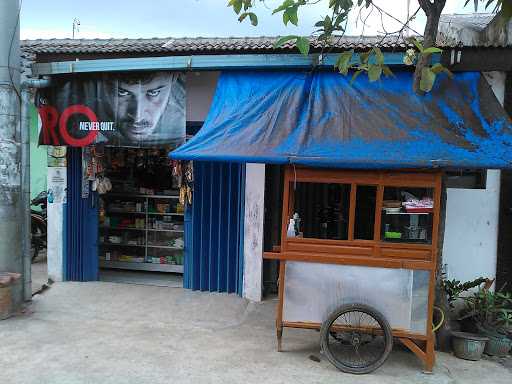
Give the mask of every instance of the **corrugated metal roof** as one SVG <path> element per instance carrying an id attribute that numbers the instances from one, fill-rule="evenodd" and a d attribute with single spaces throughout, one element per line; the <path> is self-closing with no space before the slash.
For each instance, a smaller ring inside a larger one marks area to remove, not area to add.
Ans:
<path id="1" fill-rule="evenodd" d="M 27 52 L 39 54 L 89 54 L 93 53 L 102 54 L 108 53 L 112 54 L 121 53 L 160 53 L 179 54 L 183 53 L 208 54 L 217 52 L 250 53 L 274 50 L 274 44 L 279 37 L 260 37 L 192 38 L 183 38 L 120 39 L 49 39 L 27 40 L 22 41 L 22 49 Z M 334 40 L 330 48 L 339 49 L 366 49 L 370 47 L 377 46 L 385 50 L 398 49 L 403 49 L 413 45 L 401 38 L 396 37 L 368 36 L 345 36 Z M 282 48 L 275 50 L 279 52 L 296 50 L 294 43 L 287 43 Z M 312 48 L 321 49 L 322 43 L 312 39 Z"/>
<path id="2" fill-rule="evenodd" d="M 489 13 L 477 13 L 475 14 L 461 14 L 441 15 L 437 39 L 437 43 L 441 46 L 490 47 L 498 48 L 501 47 L 512 47 L 512 20 L 507 23 L 503 23 L 500 15 Z"/>

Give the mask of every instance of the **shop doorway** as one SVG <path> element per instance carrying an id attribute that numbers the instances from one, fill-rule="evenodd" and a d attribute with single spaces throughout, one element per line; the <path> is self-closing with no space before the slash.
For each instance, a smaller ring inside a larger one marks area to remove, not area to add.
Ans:
<path id="1" fill-rule="evenodd" d="M 183 287 L 184 253 L 185 236 L 184 216 L 185 212 L 184 201 L 187 197 L 182 195 L 180 200 L 181 169 L 173 168 L 168 158 L 169 149 L 164 147 L 144 148 L 105 147 L 103 155 L 104 173 L 111 186 L 111 190 L 100 194 L 98 201 L 98 254 L 99 280 L 113 282 L 179 287 Z"/>

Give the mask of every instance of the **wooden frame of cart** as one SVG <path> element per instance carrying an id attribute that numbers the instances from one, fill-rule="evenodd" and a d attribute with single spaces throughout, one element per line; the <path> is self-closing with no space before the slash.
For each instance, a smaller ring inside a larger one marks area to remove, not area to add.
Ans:
<path id="1" fill-rule="evenodd" d="M 434 364 L 434 336 L 432 329 L 441 187 L 441 172 L 387 171 L 354 171 L 302 168 L 288 166 L 285 171 L 283 196 L 281 245 L 264 254 L 263 258 L 280 260 L 279 279 L 279 299 L 276 317 L 278 350 L 282 351 L 282 335 L 284 327 L 319 329 L 329 310 L 335 305 L 348 302 L 355 297 L 378 307 L 389 316 L 394 336 L 419 357 L 423 363 L 426 371 L 431 371 Z M 322 195 L 324 199 L 332 199 L 333 193 L 342 197 L 329 202 L 332 206 L 329 220 L 322 218 L 313 223 L 298 237 L 287 237 L 289 221 L 297 210 L 312 206 L 319 200 L 313 196 Z M 427 194 L 434 204 L 429 212 L 398 212 L 384 207 L 389 196 L 410 196 L 416 194 Z M 402 232 L 391 227 L 402 219 Z M 316 194 L 308 194 L 308 189 L 316 188 Z M 361 213 L 363 205 L 367 208 Z"/>

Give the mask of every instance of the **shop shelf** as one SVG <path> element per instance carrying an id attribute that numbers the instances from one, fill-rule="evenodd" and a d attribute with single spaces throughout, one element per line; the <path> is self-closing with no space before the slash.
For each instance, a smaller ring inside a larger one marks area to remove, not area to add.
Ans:
<path id="1" fill-rule="evenodd" d="M 147 230 L 143 228 L 125 227 L 119 227 L 103 226 L 98 227 L 101 229 L 119 230 L 131 230 L 140 231 L 144 231 Z"/>
<path id="2" fill-rule="evenodd" d="M 136 194 L 114 193 L 108 193 L 103 196 L 108 197 L 117 197 L 136 198 L 140 198 L 159 199 L 177 199 L 180 197 L 177 195 L 157 195 L 137 194 Z"/>
<path id="3" fill-rule="evenodd" d="M 154 232 L 177 233 L 184 233 L 184 230 L 180 230 L 162 229 L 141 228 L 125 227 L 117 227 L 103 226 L 98 227 L 101 229 L 118 230 L 130 230 L 141 231 L 143 232 L 147 230 L 147 231 Z"/>
<path id="4" fill-rule="evenodd" d="M 159 248 L 163 249 L 178 250 L 183 251 L 184 249 L 185 248 L 181 248 L 172 246 L 158 245 L 154 245 L 148 244 L 147 247 L 150 248 Z"/>
<path id="5" fill-rule="evenodd" d="M 106 268 L 137 270 L 147 271 L 168 272 L 183 273 L 183 265 L 164 264 L 150 263 L 138 263 L 134 262 L 114 261 L 109 261 L 100 259 L 99 262 L 100 267 Z"/>
<path id="6" fill-rule="evenodd" d="M 169 216 L 184 216 L 184 214 L 182 213 L 166 213 L 152 212 L 148 212 L 148 215 L 152 215 Z"/>
<path id="7" fill-rule="evenodd" d="M 110 243 L 100 242 L 100 245 L 103 246 L 114 246 L 131 247 L 140 247 L 145 248 L 145 245 L 139 245 L 123 243 Z"/>

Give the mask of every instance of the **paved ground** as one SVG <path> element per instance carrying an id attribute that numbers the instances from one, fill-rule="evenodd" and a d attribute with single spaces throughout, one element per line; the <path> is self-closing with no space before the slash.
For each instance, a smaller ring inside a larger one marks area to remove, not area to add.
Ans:
<path id="1" fill-rule="evenodd" d="M 41 295 L 36 295 L 25 313 L 0 323 L 0 379 L 6 383 L 68 384 L 79 383 L 167 383 L 380 383 L 512 383 L 512 373 L 497 362 L 486 360 L 475 363 L 457 359 L 447 354 L 439 354 L 434 375 L 421 374 L 421 365 L 411 353 L 397 349 L 383 367 L 373 374 L 362 376 L 354 376 L 341 373 L 323 359 L 319 362 L 309 360 L 310 355 L 318 356 L 318 335 L 315 331 L 299 330 L 285 330 L 284 341 L 285 353 L 275 352 L 274 314 L 275 300 L 260 304 L 250 304 L 236 296 L 192 292 L 177 288 L 173 288 L 99 282 L 95 283 L 56 283 Z"/>

